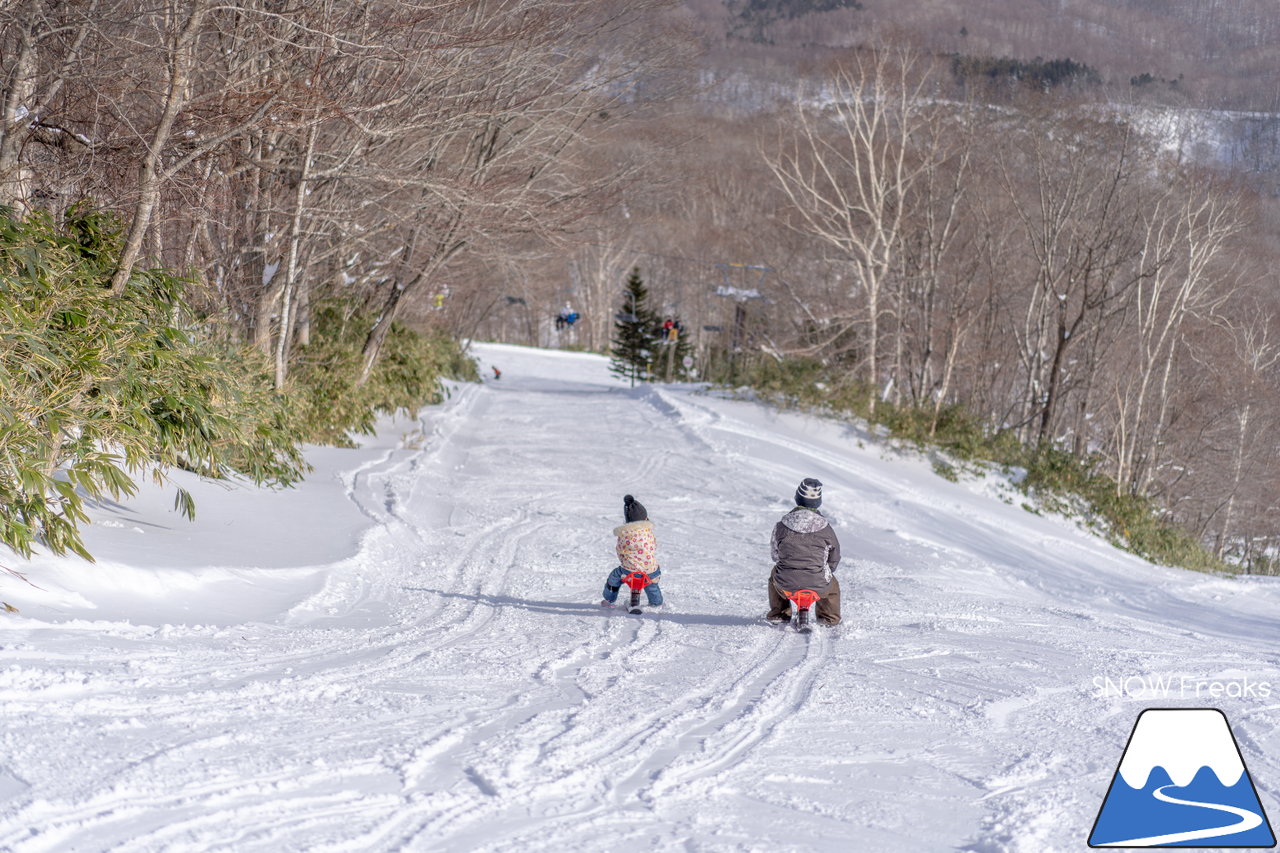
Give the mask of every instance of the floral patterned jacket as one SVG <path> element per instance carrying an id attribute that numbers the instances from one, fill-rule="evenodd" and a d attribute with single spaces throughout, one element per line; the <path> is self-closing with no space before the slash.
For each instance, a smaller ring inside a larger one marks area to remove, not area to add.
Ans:
<path id="1" fill-rule="evenodd" d="M 637 571 L 653 574 L 659 570 L 656 554 L 656 541 L 652 521 L 643 520 L 625 524 L 614 529 L 613 533 L 617 538 L 616 551 L 620 566 L 627 572 Z"/>

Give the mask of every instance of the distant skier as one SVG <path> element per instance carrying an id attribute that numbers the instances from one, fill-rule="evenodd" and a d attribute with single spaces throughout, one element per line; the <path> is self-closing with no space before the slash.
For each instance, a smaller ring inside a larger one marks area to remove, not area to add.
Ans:
<path id="1" fill-rule="evenodd" d="M 561 331 L 574 325 L 579 316 L 577 312 L 573 310 L 570 304 L 567 302 L 555 319 L 555 324 L 557 331 Z"/>
<path id="2" fill-rule="evenodd" d="M 653 525 L 649 519 L 645 507 L 631 495 L 625 495 L 623 501 L 625 523 L 612 531 L 617 538 L 616 549 L 619 565 L 612 570 L 606 580 L 601 604 L 606 607 L 615 605 L 625 575 L 634 572 L 643 572 L 649 575 L 650 582 L 644 589 L 649 605 L 654 608 L 663 604 L 663 597 L 658 584 L 661 574 L 656 555 L 656 542 Z"/>
<path id="3" fill-rule="evenodd" d="M 841 558 L 839 541 L 829 522 L 819 510 L 822 500 L 822 482 L 812 478 L 805 478 L 795 493 L 796 507 L 785 515 L 774 527 L 771 540 L 771 556 L 774 562 L 768 584 L 769 606 L 767 619 L 772 622 L 785 622 L 791 619 L 791 602 L 785 595 L 803 589 L 811 590 L 822 596 L 815 606 L 817 621 L 833 626 L 841 621 L 839 584 L 834 574 Z"/>
<path id="4" fill-rule="evenodd" d="M 492 368 L 494 375 L 494 380 L 500 380 L 501 376 L 501 371 L 495 364 Z"/>

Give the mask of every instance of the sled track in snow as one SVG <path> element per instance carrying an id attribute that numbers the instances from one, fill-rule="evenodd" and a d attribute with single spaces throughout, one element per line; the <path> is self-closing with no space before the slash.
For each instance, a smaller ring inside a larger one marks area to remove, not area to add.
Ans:
<path id="1" fill-rule="evenodd" d="M 661 640 L 662 622 L 619 615 L 608 620 L 605 629 L 557 665 L 544 665 L 536 675 L 537 694 L 451 732 L 429 755 L 415 755 L 414 777 L 430 775 L 430 764 L 463 765 L 472 797 L 455 792 L 409 799 L 366 841 L 396 837 L 415 849 L 429 842 L 435 850 L 527 849 L 550 837 L 569 839 L 615 823 L 618 810 L 628 810 L 630 821 L 660 824 L 663 801 L 676 790 L 701 796 L 716 786 L 722 776 L 763 742 L 810 698 L 823 662 L 830 654 L 830 639 L 821 631 L 807 638 L 787 632 L 767 635 L 771 648 L 757 665 L 742 665 L 722 679 L 658 712 L 615 722 L 602 720 L 634 686 L 634 677 L 619 676 L 597 694 L 583 687 L 589 668 L 642 652 Z M 618 643 L 618 630 L 628 639 Z"/>
<path id="2" fill-rule="evenodd" d="M 811 696 L 822 666 L 830 655 L 830 639 L 825 629 L 818 628 L 806 638 L 785 629 L 771 653 L 754 671 L 745 671 L 719 698 L 721 703 L 708 720 L 685 731 L 669 753 L 655 754 L 649 761 L 650 782 L 639 791 L 640 798 L 653 803 L 677 789 L 701 793 L 715 784 L 720 776 L 758 745 L 771 737 L 775 729 L 803 708 Z"/>

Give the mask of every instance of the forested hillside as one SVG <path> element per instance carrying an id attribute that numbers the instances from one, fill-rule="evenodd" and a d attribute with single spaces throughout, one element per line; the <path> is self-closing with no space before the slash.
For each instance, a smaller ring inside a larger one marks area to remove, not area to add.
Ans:
<path id="1" fill-rule="evenodd" d="M 240 392 L 206 395 L 212 425 L 259 422 L 256 441 L 214 432 L 212 446 L 242 445 L 218 470 L 265 474 L 291 440 L 343 441 L 379 413 L 435 400 L 441 375 L 467 372 L 457 341 L 476 338 L 603 351 L 623 337 L 643 378 L 706 378 L 876 421 L 908 439 L 949 447 L 952 460 L 989 458 L 1026 470 L 1028 488 L 1082 497 L 1085 514 L 1116 540 L 1154 559 L 1270 571 L 1280 492 L 1272 435 L 1279 424 L 1276 258 L 1280 160 L 1273 90 L 1256 71 L 1274 58 L 1276 25 L 1266 4 L 1098 0 L 937 4 L 904 0 L 698 0 L 576 4 L 573 16 L 551 2 L 311 3 L 283 10 L 260 0 L 69 4 L 23 0 L 0 9 L 0 197 L 19 234 L 66 247 L 89 212 L 101 225 L 75 273 L 118 301 L 151 277 L 164 276 L 176 336 L 213 364 L 236 363 Z M 56 420 L 18 397 L 4 400 L 29 435 L 10 487 L 31 508 L 75 514 L 51 482 L 63 459 L 75 456 L 109 381 L 84 366 L 112 355 L 87 335 L 83 345 L 6 382 L 1 390 L 68 387 L 71 416 Z M 7 365 L 31 364 L 32 341 L 63 335 L 68 317 L 43 305 L 3 315 Z M 121 435 L 147 434 L 125 472 L 192 462 L 167 450 L 166 406 L 131 413 Z M 30 245 L 13 244 L 3 276 L 14 293 L 46 273 L 24 264 Z M 32 541 L 54 521 L 38 512 L 5 534 L 10 544 Z M 165 336 L 142 341 L 145 359 L 167 347 Z M 641 284 L 648 305 L 632 302 L 629 278 Z"/>
<path id="2" fill-rule="evenodd" d="M 776 397 L 873 418 L 906 437 L 1027 468 L 1035 488 L 1087 497 L 1075 505 L 1118 540 L 1153 558 L 1210 566 L 1194 546 L 1253 570 L 1270 572 L 1280 474 L 1271 462 L 1276 421 L 1275 228 L 1280 166 L 1274 93 L 1255 72 L 1260 57 L 1275 55 L 1273 25 L 1261 4 L 1110 3 L 978 4 L 691 2 L 685 7 L 702 46 L 686 96 L 648 125 L 680 148 L 609 214 L 591 221 L 576 252 L 525 268 L 480 330 L 501 339 L 604 349 L 615 335 L 620 281 L 639 266 L 660 315 L 680 318 L 693 337 L 696 366 L 705 377 L 749 384 Z M 575 329 L 555 331 L 549 320 L 566 301 L 583 315 Z M 623 143 L 633 155 L 654 150 L 645 137 Z"/>
<path id="3" fill-rule="evenodd" d="M 1119 94 L 1136 81 L 1143 95 L 1203 108 L 1276 111 L 1280 96 L 1268 80 L 1280 34 L 1280 20 L 1267 0 L 967 0 L 961 4 L 915 0 L 688 0 L 688 6 L 711 32 L 779 48 L 851 47 L 875 38 L 906 40 L 924 50 L 940 54 L 1020 60 L 1068 58 L 1100 70 L 1102 80 Z"/>

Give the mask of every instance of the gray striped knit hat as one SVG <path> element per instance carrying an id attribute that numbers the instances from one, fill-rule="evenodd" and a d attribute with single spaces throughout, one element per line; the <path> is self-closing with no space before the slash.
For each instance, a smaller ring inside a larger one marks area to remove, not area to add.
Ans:
<path id="1" fill-rule="evenodd" d="M 815 478 L 805 478 L 797 489 L 795 495 L 795 505 L 812 509 L 818 508 L 822 502 L 822 483 Z"/>

